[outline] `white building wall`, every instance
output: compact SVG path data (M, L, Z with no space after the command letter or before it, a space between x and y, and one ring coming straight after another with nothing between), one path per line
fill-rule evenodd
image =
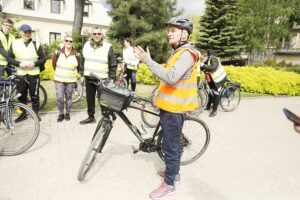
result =
M22 24L29 24L33 29L36 33L36 40L41 43L49 43L49 32L61 33L62 39L66 33L70 33L72 30L73 21L74 17L74 0L65 0L60 2L60 14L51 13L51 0L34 0L34 10L29 10L24 8L23 0L2 0L2 11L10 18L21 18L22 20L15 26L19 26ZM84 17L83 22L82 34L90 31L91 27L95 26L99 26L103 28L104 33L106 32L111 22L111 18L107 15L108 9L103 2L106 0L91 0L93 5L89 5L89 17Z

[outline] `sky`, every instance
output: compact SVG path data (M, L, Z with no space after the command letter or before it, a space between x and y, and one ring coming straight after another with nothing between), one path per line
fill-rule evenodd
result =
M178 8L182 8L184 9L183 16L195 15L200 16L204 14L205 4L204 5L204 0L177 0L177 6Z

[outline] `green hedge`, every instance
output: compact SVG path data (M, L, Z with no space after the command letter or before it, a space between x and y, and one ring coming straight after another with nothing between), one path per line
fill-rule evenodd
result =
M243 91L253 93L267 94L276 95L283 95L296 96L300 95L300 74L293 72L289 72L273 69L275 68L262 66L260 67L242 67L226 66L225 69L227 73L231 80L236 82L240 82L242 87Z
M252 93L266 94L275 95L279 95L300 96L300 74L293 72L289 72L275 69L271 67L262 66L260 67L245 67L225 66L225 69L231 81L241 83L242 91ZM159 79L153 75L153 74L145 64L140 64L137 73L137 82L141 84L152 85L159 84ZM41 74L41 80L53 80L53 68L51 62L51 60L47 60L45 67L46 68Z

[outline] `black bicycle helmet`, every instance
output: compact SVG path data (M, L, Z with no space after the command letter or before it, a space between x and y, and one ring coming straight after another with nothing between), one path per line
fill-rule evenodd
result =
M175 26L181 29L187 30L189 34L191 34L193 29L193 23L188 19L187 19L180 17L173 17L173 18L169 20L166 24L166 26Z

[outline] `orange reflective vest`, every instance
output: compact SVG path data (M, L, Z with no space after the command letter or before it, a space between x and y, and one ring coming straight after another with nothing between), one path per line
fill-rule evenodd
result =
M161 82L158 89L158 94L156 98L156 103L159 108L169 112L180 113L191 111L195 110L198 106L197 91L197 82L196 84L197 76L197 61L196 63L197 57L197 53L191 49L187 48L183 48L174 53L170 58L167 63L165 67L169 69L173 67L175 62L184 51L188 50L193 56L195 60L192 70L191 75L189 79L183 80L179 79L176 83L171 85Z

